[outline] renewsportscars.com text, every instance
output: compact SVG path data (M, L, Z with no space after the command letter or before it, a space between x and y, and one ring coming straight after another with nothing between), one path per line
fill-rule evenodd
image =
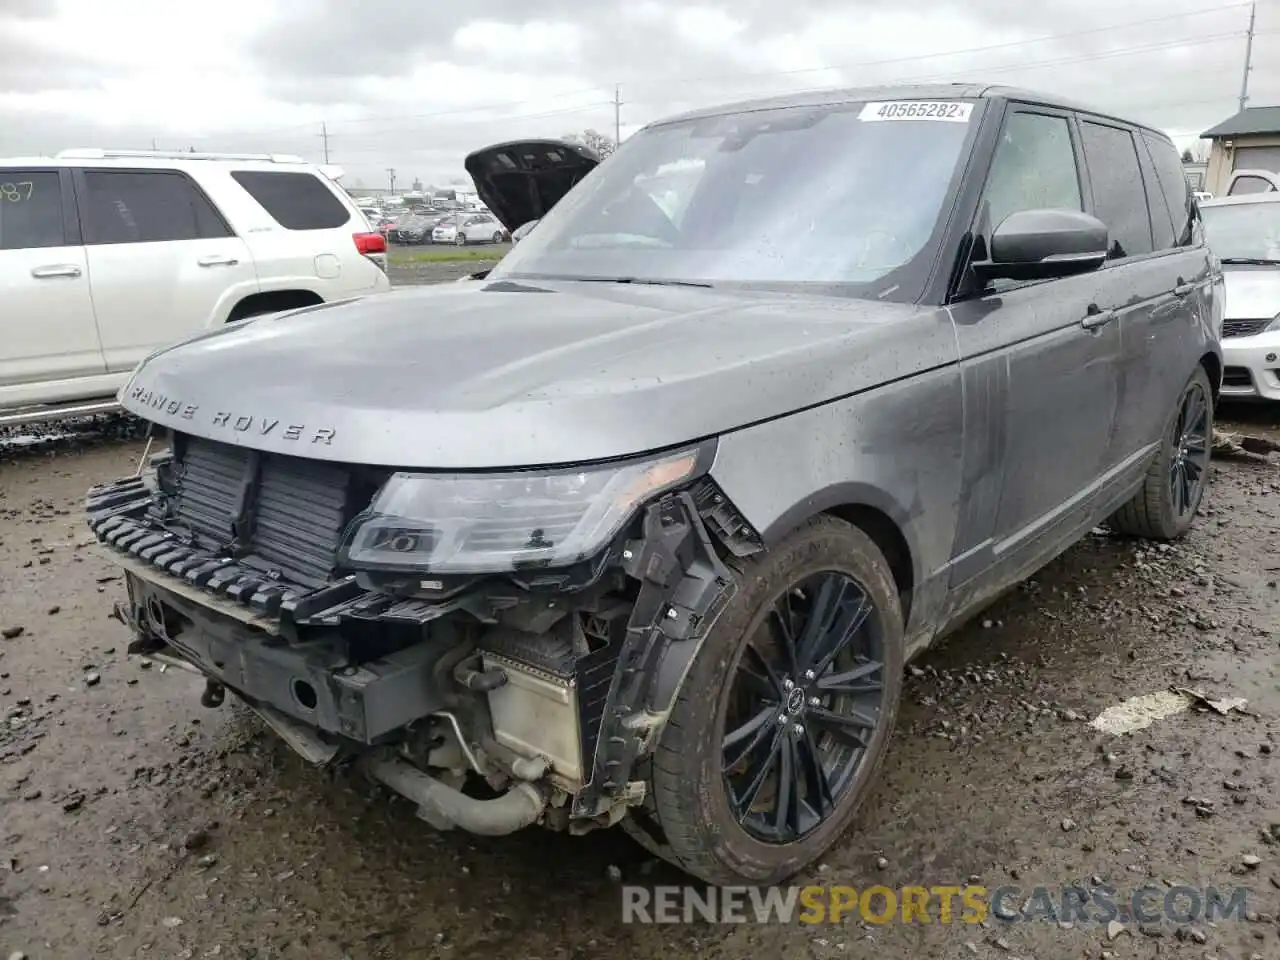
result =
M1179 924L1245 918L1249 891L1242 887L1220 890L1216 888L1145 886L1127 892L1107 885L1020 888L1013 886L950 885L889 887L880 885L867 887L813 885L786 887L738 887L622 886L622 922L673 924L699 921L717 923L833 924L852 921L879 924L981 923L990 917L1005 923L1062 922L1107 924L1113 921L1151 923L1167 920Z

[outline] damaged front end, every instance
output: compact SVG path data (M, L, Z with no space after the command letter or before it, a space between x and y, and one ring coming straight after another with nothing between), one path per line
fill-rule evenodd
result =
M142 475L96 486L88 495L88 525L127 574L128 600L118 611L136 635L129 652L190 667L206 677L205 704L218 705L228 689L256 710L300 755L319 765L352 762L418 805L420 815L437 827L500 835L535 823L576 832L616 823L646 793L637 765L652 749L698 645L736 588L723 557L757 552L761 541L708 475L714 443L625 462L568 469L449 475L344 465L264 452L175 432ZM478 799L473 782L482 781L492 799Z

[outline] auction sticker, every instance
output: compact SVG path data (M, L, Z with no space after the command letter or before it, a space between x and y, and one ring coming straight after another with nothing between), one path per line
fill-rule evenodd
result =
M866 103L859 115L859 120L866 121L913 120L967 123L972 113L973 103L953 101L891 101Z

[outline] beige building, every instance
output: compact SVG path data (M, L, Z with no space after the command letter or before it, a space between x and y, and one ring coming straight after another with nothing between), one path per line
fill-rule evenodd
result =
M1226 195L1232 173L1238 170L1266 170L1280 177L1280 106L1248 107L1202 134L1202 138L1212 141L1204 188L1216 196ZM1245 192L1238 187L1235 192Z

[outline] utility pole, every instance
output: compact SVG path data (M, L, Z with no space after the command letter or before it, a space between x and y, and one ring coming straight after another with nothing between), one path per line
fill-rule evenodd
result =
M153 151L158 151L157 139L154 136L152 139L152 147L151 147Z
M614 109L615 115L615 145L620 145L620 110L622 103L620 89L620 84L615 85Z
M1256 10L1256 3L1252 3L1246 43L1246 48L1241 90L1239 101L1239 108L1242 112L1246 107L1249 96L1248 91L1250 75L1252 68L1251 64L1253 43L1255 32Z
M395 191L396 172L395 168L387 168L386 172L387 172L389 179L390 192L394 197Z
M329 148L329 138L327 130L327 123L322 120L321 127L321 133L320 135L323 141L324 161L327 165L330 159Z

